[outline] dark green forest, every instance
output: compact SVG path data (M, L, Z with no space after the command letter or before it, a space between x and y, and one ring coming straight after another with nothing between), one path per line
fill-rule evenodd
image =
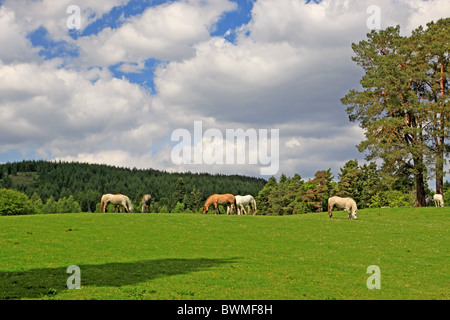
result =
M96 211L103 193L119 193L127 195L132 201L136 211L140 211L140 202L144 194L152 194L152 204L151 211L156 212L172 212L178 203L184 204L183 209L197 212L203 204L207 196L216 193L249 194L256 196L266 183L265 179L235 175L229 175L201 173L172 173L151 169L132 169L105 165L70 162L57 162L30 160L26 161L0 164L0 187L12 189L22 192L34 201L41 201L45 205L48 201L55 202L71 197L80 205L81 211Z

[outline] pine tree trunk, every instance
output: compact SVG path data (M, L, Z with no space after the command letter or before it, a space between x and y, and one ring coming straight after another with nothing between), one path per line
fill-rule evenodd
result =
M421 207L422 207L426 206L425 195L424 177L423 174L423 161L420 157L415 157L414 160L415 173L416 191L416 206Z
M436 147L436 193L443 195L443 187L444 165L444 153L445 143L444 134L446 126L445 102L444 95L444 90L445 86L444 79L444 64L441 60L440 77L440 88L441 100L440 121L440 131L438 137L438 144Z
M437 149L436 160L436 193L439 194L443 194L443 188L444 158L444 154L443 150L444 144L443 146L444 140L442 136L440 139L441 140L440 144Z

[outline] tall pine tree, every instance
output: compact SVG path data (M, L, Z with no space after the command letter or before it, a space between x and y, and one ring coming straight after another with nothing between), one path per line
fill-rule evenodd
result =
M346 110L351 121L358 122L365 131L365 140L358 145L359 150L368 152L368 159L379 157L389 166L397 166L402 167L399 162L409 167L415 178L417 206L425 206L425 180L426 170L424 160L427 147L424 127L430 122L430 109L425 108L420 94L423 75L420 65L421 61L418 53L422 39L415 33L410 37L400 36L400 26L378 31L373 31L366 36L369 38L351 46L356 54L352 59L366 71L360 82L364 90L351 90L346 96L341 99L342 103L348 106Z

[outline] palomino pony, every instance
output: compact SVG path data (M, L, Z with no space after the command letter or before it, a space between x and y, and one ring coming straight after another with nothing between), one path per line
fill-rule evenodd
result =
M252 207L254 216L257 213L256 202L253 196L249 195L243 196L237 195L235 196L237 207L237 214L240 215L242 210L244 215L248 214L245 210L244 206L247 206L248 211L250 212L250 206Z
M150 194L145 194L142 199L142 213L144 213L149 211L149 207L152 199Z
M236 210L237 206L236 205L236 200L233 194L214 194L210 196L209 196L205 203L203 210L204 215L208 211L210 206L213 205L215 206L215 213L217 216L218 206L220 205L224 205L228 206L229 205ZM227 210L227 214L229 214L229 210ZM220 208L219 210L219 215L220 213Z
M110 203L114 205L115 206L117 205L122 206L125 208L126 212L133 212L133 209L132 204L130 200L127 196L120 194L114 194L116 195L110 194L104 194L101 199L101 204L100 211L102 212L106 212L107 205Z
M353 199L349 198L343 198L336 196L334 196L328 199L328 213L330 218L332 218L332 210L335 205L339 208L343 208L347 211L348 215L348 219L354 218L352 219L356 220L357 218L357 207L356 203Z
M439 194L435 194L433 197L433 201L434 201L436 207L444 207L444 202L443 195Z

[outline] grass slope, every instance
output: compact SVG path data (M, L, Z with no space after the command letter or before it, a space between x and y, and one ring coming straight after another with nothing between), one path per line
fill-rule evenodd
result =
M331 221L325 213L278 217L274 216L222 216L191 214L96 214L88 213L56 215L10 216L0 217L0 299L272 299L449 299L449 228L450 208L404 208L394 209L360 210L357 221L348 221L344 212L335 212ZM66 270L72 264L81 268L81 290L70 290L65 287L68 276ZM369 276L366 269L371 265L378 265L381 271L381 290L369 290L365 284Z

